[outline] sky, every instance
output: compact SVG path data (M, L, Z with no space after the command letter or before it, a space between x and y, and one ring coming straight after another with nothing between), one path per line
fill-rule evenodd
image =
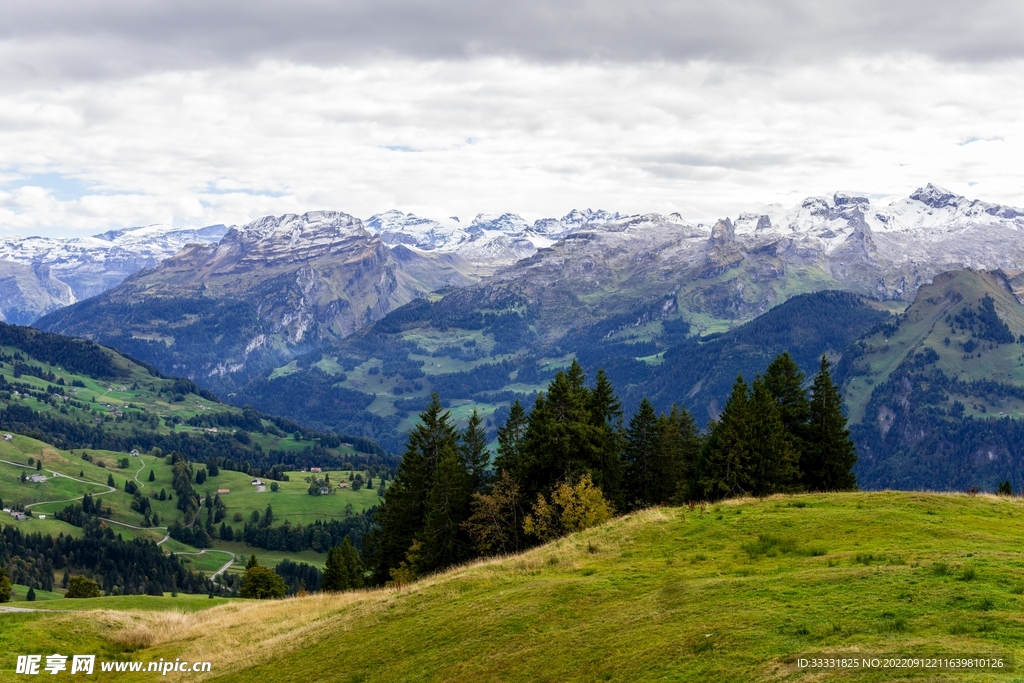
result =
M333 209L363 218L392 208L434 218L514 211L531 220L591 207L626 213L673 212L704 223L774 203L792 206L806 197L844 191L866 195L886 204L930 182L973 198L1024 207L1024 3L1008 0L831 0L715 0L566 0L548 3L489 0L199 1L7 0L0 4L0 234L76 236L156 222L181 227L243 223L264 215Z

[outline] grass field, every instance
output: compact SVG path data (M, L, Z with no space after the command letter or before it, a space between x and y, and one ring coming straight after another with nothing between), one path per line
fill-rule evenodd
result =
M81 529L53 518L54 514L89 492L111 510L108 525L124 538L142 538L160 542L166 534L165 526L181 516L175 501L150 499L151 507L160 517L160 527L142 528L144 516L130 508L132 497L125 492L125 481L133 481L145 495L162 490L172 495L172 469L166 458L147 455L129 458L128 467L119 469L118 462L127 454L96 450L62 451L29 437L14 435L11 441L0 441L0 462L0 481L0 497L7 506L14 504L29 505L34 517L20 523L6 515L0 515L0 524L16 525L24 531L81 536ZM376 479L372 489L337 489L337 483L348 482L351 471L328 471L332 484L332 495L313 496L308 493L310 473L288 471L289 481L279 483L279 491L271 492L268 479L264 492L251 484L252 477L236 471L221 470L219 474L193 486L202 498L227 488L228 493L219 494L226 505L225 521L240 536L253 510L262 514L269 504L273 509L275 526L286 522L306 525L319 520L341 519L348 513L357 513L379 503ZM249 548L240 542L225 542L217 539L212 549L231 551L243 559L255 551L263 564L273 567L286 558L323 567L327 555L309 551L294 553ZM231 558L226 554L209 552L203 555L182 554L181 559L196 570L211 574ZM43 462L41 473L49 477L44 483L20 482L20 473L36 474L35 465L28 462L30 458ZM197 553L193 547L169 539L160 546L169 553ZM110 492L106 483L108 476L113 476L116 491ZM82 452L88 452L93 461L82 460ZM243 522L234 522L235 513L242 515ZM232 567L229 571L239 572L242 567ZM148 481L151 471L155 481ZM56 471L66 476L53 476Z
M795 496L733 501L718 506L647 510L520 555L485 561L426 579L400 590L380 590L257 603L238 601L190 614L153 611L114 599L94 603L111 609L84 615L5 615L0 644L7 651L48 653L68 648L64 638L91 652L130 656L138 660L180 657L214 662L209 681L625 681L1022 680L1020 673L863 672L838 674L798 672L796 658L823 654L925 656L1024 655L1024 500L963 495L886 492ZM0 664L9 674L12 657Z

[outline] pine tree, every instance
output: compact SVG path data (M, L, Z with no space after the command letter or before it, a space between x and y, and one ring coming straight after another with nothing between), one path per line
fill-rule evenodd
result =
M364 538L364 550L373 569L375 581L382 584L390 578L392 569L397 569L404 560L416 536L422 532L425 523L427 498L434 484L439 461L445 453L458 454L458 433L450 418L450 413L442 407L439 396L435 392L429 406L420 416L420 422L409 434L405 451L397 472L376 515L379 525Z
M803 387L805 376L787 351L776 357L768 367L763 378L765 387L775 399L784 428L789 436L800 461L800 468L803 470L806 447L807 432L810 419L810 406L806 392Z
M343 591L350 587L349 580L348 571L343 558L340 546L334 546L329 551L322 578L321 585L321 589L326 592Z
M652 405L647 398L643 398L637 411L630 420L626 434L623 455L625 463L624 488L628 507L634 509L656 504L661 502L661 493L660 480L664 473L660 462L658 418Z
M686 408L674 405L668 416L660 415L657 422L659 458L663 471L659 481L660 489L659 497L661 502L682 502L692 499L697 464L702 444L700 432L693 417Z
M487 436L482 426L483 422L474 408L469 418L466 430L462 433L460 449L465 466L468 472L472 492L484 492L488 489L490 475L489 471L490 459L490 453L487 448Z
M623 412L621 403L615 393L612 383L603 369L598 369L595 378L595 387L590 392L590 408L592 424L600 430L599 443L600 443L599 462L591 470L596 477L595 481L602 490L604 498L621 507L625 498L621 487L623 468L621 455L624 444Z
M450 449L441 455L433 484L426 501L424 527L422 534L422 565L416 569L421 573L454 565L469 558L471 545L462 524L469 518L470 499L472 494L472 476L457 450Z
M497 455L494 462L495 469L509 472L512 476L517 477L522 473L521 464L521 451L528 424L525 410L518 399L511 404L509 416L502 427L498 431L498 442Z
M778 402L762 378L758 377L753 384L749 408L746 439L750 445L750 461L748 465L746 488L750 494L760 496L781 492L791 491L799 487L800 472L798 466L798 455L792 444L792 438L785 428Z
M736 380L719 420L710 424L710 434L701 452L698 479L699 496L711 500L717 500L727 496L741 495L747 492L747 470L750 459L750 445L746 440L747 424L749 417L749 388L740 374Z
M811 418L807 434L807 450L806 465L802 472L806 489L818 491L840 491L856 489L856 477L852 470L857 460L856 452L842 410L842 399L838 388L831 379L830 364L827 357L823 354L818 372L813 382L810 409Z
M567 372L559 371L549 385L547 393L539 393L528 419L528 425L520 452L520 473L517 478L527 500L535 499L538 494L545 494L560 482L589 473L597 487L617 495L621 472L619 450L620 434L610 421L619 415L618 403L607 382L602 380L600 399L594 398L585 384L585 376L579 363L574 360Z
M149 482L154 482L155 480L155 471L151 469L148 479Z
M30 586L28 591L26 595L26 600L31 602L36 600L36 595L34 587Z
M246 569L249 569L253 567L258 566L258 562L256 557L254 553L252 553L246 565Z
M116 487L112 474L108 474L107 485L107 486L112 487Z

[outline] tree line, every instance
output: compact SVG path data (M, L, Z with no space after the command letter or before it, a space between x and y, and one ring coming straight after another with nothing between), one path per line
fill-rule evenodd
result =
M824 356L808 391L804 375L788 353L782 353L750 385L739 376L720 415L702 432L686 408L678 405L660 416L646 398L626 424L621 404L607 375L599 369L591 386L576 360L567 370L558 372L529 412L516 400L499 432L493 463L480 417L474 411L465 430L459 431L436 393L409 435L403 459L375 517L376 525L363 540L363 558L374 583L404 583L425 574L484 555L515 552L558 536L598 524L615 514L650 506L746 495L762 496L781 492L854 490L856 456L828 359Z

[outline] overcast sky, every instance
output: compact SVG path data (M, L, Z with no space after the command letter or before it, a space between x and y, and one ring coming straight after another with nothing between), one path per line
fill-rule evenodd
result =
M118 227L155 223L189 226L245 222L264 214L339 209L363 217L393 208L433 217L516 211L529 218L563 215L573 208L602 208L629 213L677 211L692 220L711 220L773 203L794 204L806 196L853 190L889 202L930 181L972 197L1024 207L1024 4L1018 1L670 1L575 0L543 4L509 0L167 1L7 0L0 4L0 234L84 235Z

